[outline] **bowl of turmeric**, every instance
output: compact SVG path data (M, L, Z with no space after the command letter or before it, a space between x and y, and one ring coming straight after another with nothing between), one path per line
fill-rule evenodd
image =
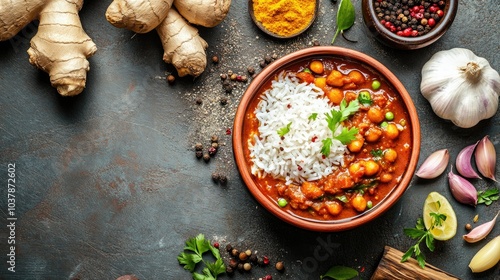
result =
M260 30L272 37L280 39L286 39L295 37L306 31L314 22L318 11L319 1L317 0L291 0L293 1L281 0L276 1L270 0L249 0L248 3L249 13L253 21Z

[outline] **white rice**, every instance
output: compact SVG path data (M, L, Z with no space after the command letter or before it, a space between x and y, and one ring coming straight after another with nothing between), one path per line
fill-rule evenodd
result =
M338 107L330 105L322 90L313 84L300 83L296 77L283 72L272 82L272 86L263 94L262 98L255 111L256 116L259 121L259 133L254 136L254 143L249 139L250 154L253 164L251 170L254 175L261 177L269 175L275 178L285 179L286 184L317 180L332 173L343 161L343 157L347 150L345 145L333 138L330 155L324 158L321 152L323 139L332 137L332 133L328 127L325 114ZM278 134L278 130L286 126L291 122L290 130L282 139ZM314 113L318 114L315 120L308 119ZM335 135L339 134L342 128L340 125Z

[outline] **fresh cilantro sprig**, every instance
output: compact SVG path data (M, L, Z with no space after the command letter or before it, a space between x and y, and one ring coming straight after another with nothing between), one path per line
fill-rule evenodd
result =
M333 109L328 113L325 114L328 127L332 132L334 134L338 128L341 123L345 120L351 115L355 113L359 110L359 100L353 100L348 105L345 99L341 102L339 110ZM328 156L330 153L330 148L333 143L333 139L340 141L344 145L350 142L355 139L355 135L360 131L356 128L350 128L350 129L343 127L340 134L337 135L332 138L327 138L322 140L323 146L321 152L324 156Z
M424 241L428 249L433 252L435 248L434 242L434 238L431 231L434 227L439 227L446 220L447 216L443 214L437 213L430 213L432 221L431 227L426 230L422 217L417 220L415 228L405 228L404 233L412 239L417 240L416 244L410 247L402 257L401 262L405 262L414 254L420 267L425 268L425 256L420 248L420 244ZM438 203L439 206L439 200Z
M212 245L208 240L206 240L203 234L199 234L198 236L188 239L185 244L184 251L180 253L177 257L179 264L184 265L184 268L192 273L193 279L198 280L216 280L218 275L224 273L226 269L224 262L221 257L219 250ZM210 251L215 258L215 262L207 261L203 259L203 254ZM195 272L196 265L201 262L206 266L202 269L202 274Z
M478 198L477 203L478 204L484 203L484 204L488 206L492 204L493 202L499 200L500 196L500 193L499 188L492 188L482 191L478 191L477 198Z
M281 128L277 130L277 132L280 137L282 137L288 133L289 133L292 122L289 122L286 126Z

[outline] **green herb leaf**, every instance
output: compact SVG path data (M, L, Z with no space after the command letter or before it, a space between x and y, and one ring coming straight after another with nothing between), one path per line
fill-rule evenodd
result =
M278 135L281 137L282 137L287 134L290 130L290 129L292 122L289 123L284 127L277 130Z
M209 240L205 239L204 234L199 234L198 236L188 239L185 244L184 251L180 253L177 257L179 264L184 265L184 268L192 273L193 279L198 280L216 280L218 275L225 272L226 268L220 254L219 250L212 245ZM213 256L216 260L215 262L204 261L203 254L210 251ZM194 272L197 264L201 262L206 266L202 269L203 274Z
M345 120L351 115L355 113L359 110L360 106L359 105L359 101L357 100L352 100L347 106L347 102L344 98L341 102L340 106L340 110L342 113L342 117L340 121L344 121Z
M432 223L429 229L426 229L422 217L417 220L415 228L405 228L404 233L411 238L417 240L417 243L408 250L402 257L401 262L405 262L414 254L420 267L425 268L425 258L424 254L420 251L420 243L424 241L428 249L433 252L435 248L434 241L435 240L431 232L434 227L439 226L446 220L447 216L443 214L433 212L429 214L432 218ZM437 200L438 210L441 204Z
M338 8L337 15L337 23L336 32L333 39L332 40L332 44L333 44L338 34L343 31L348 29L354 24L355 18L355 9L351 1L349 0L341 0L341 1Z
M330 149L332 144L332 140L331 138L327 138L323 140L322 141L323 145L321 151L321 152L324 156L328 156L330 153Z
M344 195L340 196L336 196L335 198L342 202L346 203L349 202L348 198Z
M313 113L307 118L310 120L314 120L312 121L316 120L318 113Z
M376 158L381 158L383 156L383 152L385 152L381 149L372 149L370 152L371 155Z
M355 135L358 134L359 130L356 128L352 128L348 129L345 127L343 127L341 133L338 135L334 137L334 138L338 140L343 144L345 145L350 143L351 141L356 139Z
M492 204L494 200L495 201L496 201L500 199L500 193L499 188L491 188L484 191L478 191L478 199L477 204L481 204L483 203L488 206Z
M354 269L349 267L341 266L332 266L324 275L320 276L320 279L325 279L323 278L328 277L337 280L347 280L352 279L358 276L360 274Z

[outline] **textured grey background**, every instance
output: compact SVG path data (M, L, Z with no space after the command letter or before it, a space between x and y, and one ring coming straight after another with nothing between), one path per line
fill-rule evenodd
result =
M458 204L451 196L445 175L430 181L413 179L410 188L396 205L376 221L354 230L337 233L315 233L292 227L266 212L252 197L241 180L232 158L231 137L225 131L231 128L235 109L247 85L241 84L229 95L223 91L218 74L231 70L244 75L249 65L259 70L259 61L264 55L275 53L279 56L311 46L314 40L328 46L334 33L337 4L322 0L316 23L306 33L292 40L276 41L262 33L250 21L246 1L234 0L226 20L216 28L199 30L209 44L207 56L218 55L221 63L209 65L198 79L183 78L170 85L162 78L174 69L162 61L162 48L156 33L136 35L129 31L115 28L105 21L104 13L110 1L86 1L81 14L83 27L97 45L98 51L90 60L91 67L86 90L75 98L61 98L48 81L48 75L30 66L26 52L37 26L30 25L11 41L0 42L0 245L0 279L114 279L120 275L132 273L143 279L190 279L190 275L177 262L176 257L182 250L185 240L200 233L224 246L229 243L242 249L250 248L270 257L271 261L284 260L287 268L282 275L271 267L253 269L251 273L235 274L234 279L256 279L270 273L276 279L317 279L333 265L350 266L360 271L360 279L368 279L374 271L387 244L405 252L414 242L403 234L403 228L412 227L421 214L423 202L429 192L436 190L448 197L457 212L459 227L456 237L446 242L438 242L435 253L424 249L428 262L463 279L500 279L499 265L485 273L473 275L467 266L473 254L486 243L466 244L460 237L466 232L463 226L477 214L483 223L500 209L500 202L475 208ZM452 161L462 148L488 134L500 152L500 114L471 129L460 129L437 117L419 91L420 69L433 53L455 47L464 47L487 59L494 69L500 70L498 0L461 1L456 19L451 28L439 41L422 50L400 51L386 48L368 35L362 20L360 0L353 0L356 10L356 23L346 34L359 43L350 43L339 37L334 44L367 53L382 62L397 75L409 91L417 107L422 129L422 146L420 163L435 149L449 148ZM17 248L16 273L7 272L6 187L8 163L16 163ZM212 134L220 136L222 145L218 155L207 164L195 158L192 146L197 142L208 143ZM230 178L226 187L211 181L212 172L221 172ZM474 182L481 189L496 185L490 181ZM488 240L500 234L500 226L496 225ZM219 99L228 97L228 105L220 106ZM202 105L195 104L198 97L204 101ZM498 163L496 177L500 178Z

